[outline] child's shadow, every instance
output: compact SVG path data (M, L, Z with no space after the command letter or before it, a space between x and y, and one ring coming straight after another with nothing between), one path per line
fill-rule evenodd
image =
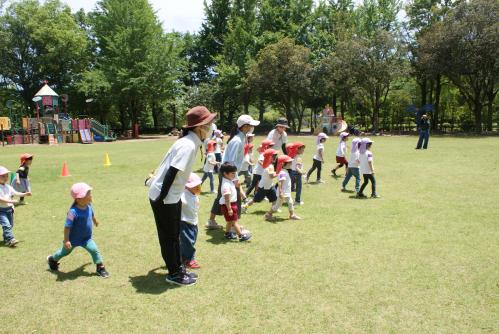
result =
M73 280L77 279L81 277L89 277L96 276L96 274L94 273L90 273L85 271L85 267L91 264L92 263L88 263L84 264L72 271L68 272L54 271L49 271L52 273L57 276L57 277L56 281L61 282L69 280Z
M219 244L223 244L232 242L232 241L225 238L223 230L206 230L206 234L211 237L205 241L218 245Z
M178 288L179 286L171 284L165 281L165 273L158 273L157 271L165 267L157 267L159 268L151 269L146 275L132 276L129 277L129 281L136 290L137 293L156 294L160 294L166 291L171 289Z

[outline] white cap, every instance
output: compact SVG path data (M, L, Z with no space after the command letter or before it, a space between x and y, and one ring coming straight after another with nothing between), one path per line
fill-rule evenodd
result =
M255 120L249 115L241 115L237 120L237 124L238 128L240 128L245 125L248 124L252 126L258 126L260 123L260 121Z

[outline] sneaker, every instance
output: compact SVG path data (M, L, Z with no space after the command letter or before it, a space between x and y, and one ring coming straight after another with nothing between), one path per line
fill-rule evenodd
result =
M341 192L347 192L347 189L344 187L342 187L341 190Z
M196 280L198 279L198 275L195 273L187 270L185 265L181 265L180 268L180 273L184 274L193 279Z
M190 286L196 284L196 279L192 278L188 275L181 272L174 274L170 275L170 274L166 276L165 280L166 282L180 286Z
M205 224L205 228L209 230L213 230L222 229L223 227L222 225L218 225L215 220L208 219L207 223Z
M358 193L356 197L359 198L367 198L367 196L363 195L365 194L359 193Z
M374 194L370 196L372 197L371 198L377 199L375 198L382 198L378 195Z
M244 233L239 236L239 241L241 242L248 241L250 240L252 236L251 235L248 230L248 232Z
M264 215L266 221L271 221L271 222L275 220L275 217L274 219L273 215L267 213L266 215L265 213L265 217Z
M199 264L196 260L192 260L190 261L186 261L185 266L187 267L185 268L193 269L197 269L201 268Z
M304 183L308 183L309 181L307 176L304 176Z
M224 235L225 238L229 240L236 240L237 238L237 234L233 232L226 232Z
M332 169L331 172L333 176L337 176L336 171L335 169Z
M53 259L53 257L49 255L47 258L47 262L50 270L54 271L58 271L59 263Z
M292 220L301 220L302 218L296 215L292 215L294 216L290 216L289 219Z
M297 206L306 204L303 202L305 201L295 201L294 205Z
M96 271L99 276L103 278L108 278L109 276L109 274L106 270L104 266L97 266L97 267Z
M245 214L247 213L247 209L249 207L245 204L243 204L241 208L241 213Z
M317 179L317 183L322 184L326 183L325 182L325 181L319 179L318 181Z
M15 246L19 241L17 239L13 238L9 240L10 241L5 242L6 246L11 247L15 247Z

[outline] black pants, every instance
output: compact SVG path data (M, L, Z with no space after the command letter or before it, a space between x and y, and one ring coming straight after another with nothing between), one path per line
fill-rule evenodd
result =
M217 196L213 203L211 210L211 213L215 215L222 215L221 209L220 206L219 201L222 196L221 191L221 187L223 176L220 172L219 175L219 180L218 185ZM241 216L241 201L240 188L236 186L237 194L237 200L238 214L238 218L242 217Z
M151 205L156 223L159 242L160 243L161 253L167 267L169 274L175 274L180 270L181 262L181 257L179 243L181 212L181 201L174 204L165 204L161 201L154 202L150 200Z
M363 184L362 184L360 189L359 194L363 194L363 192L370 180L371 182L372 191L371 195L374 196L376 195L376 182L375 178L373 174L363 174L363 180L364 178Z
M313 158L313 163L312 168L308 171L307 176L307 180L311 179L310 178L310 176L317 168L317 181L320 181L321 177L322 162L318 160L314 159Z
M246 196L250 196L249 195L253 190L257 188L258 184L261 179L262 176L257 174L253 174L252 180L250 185L247 189L246 192Z

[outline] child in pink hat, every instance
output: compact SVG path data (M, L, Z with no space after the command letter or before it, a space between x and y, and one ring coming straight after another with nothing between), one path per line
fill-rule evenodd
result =
M194 246L196 242L198 233L198 222L199 200L199 195L201 192L201 187L202 181L200 177L194 173L191 173L185 186L185 190L181 196L182 209L181 210L180 237L179 235L180 243L180 250L182 261L187 268L192 269L197 269L201 267L195 258L195 254L196 250Z
M0 224L3 230L3 237L5 244L10 247L14 247L18 242L14 237L12 230L13 229L14 221L13 216L14 212L13 207L18 202L11 198L14 196L24 197L22 196L31 196L31 192L19 192L15 190L8 183L9 175L10 171L6 168L0 165Z
M59 265L59 260L68 255L77 247L82 247L89 252L92 257L93 261L96 266L96 273L100 276L106 279L109 275L105 267L99 250L96 244L92 238L92 225L98 226L100 224L95 217L92 202L92 189L87 183L76 183L71 187L70 194L74 201L68 212L64 228L64 238L62 247L52 255L48 256L47 260L49 267L52 271L58 271Z

